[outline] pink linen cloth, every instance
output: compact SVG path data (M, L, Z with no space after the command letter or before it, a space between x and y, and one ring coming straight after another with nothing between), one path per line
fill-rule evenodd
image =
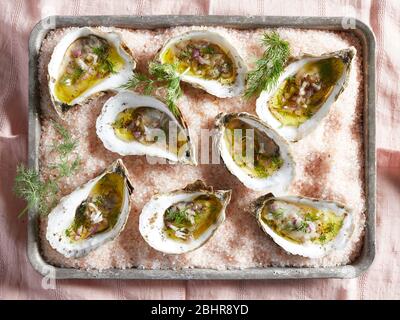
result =
M400 231L400 115L398 104L400 100L400 54L400 1L347 0L337 1L309 0L274 0L268 1L208 0L106 1L50 1L0 0L0 230L0 299L199 299L400 299L400 243L398 239ZM356 17L371 26L377 38L377 145L378 151L377 252L375 261L369 270L359 278L342 280L332 279L272 281L143 281L71 280L57 281L55 290L42 289L42 277L31 267L26 255L26 219L19 220L16 215L26 205L12 194L16 165L27 160L28 78L28 40L30 31L39 20L47 16L56 15L109 15L128 14L132 15L177 14L206 15L210 14L231 15L269 15L342 16Z

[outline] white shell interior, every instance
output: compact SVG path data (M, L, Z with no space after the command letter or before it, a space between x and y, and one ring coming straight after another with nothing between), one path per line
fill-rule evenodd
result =
M197 239L185 242L176 241L164 234L164 212L172 205L178 202L185 201L190 201L197 197L206 193L201 191L188 193L189 192L182 191L158 195L153 197L143 208L139 218L139 231L147 243L156 250L169 254L179 254L191 251L201 246L212 236L215 231L225 220L225 210L230 198L230 196L225 199L224 194L226 193L230 193L230 191L215 191L216 196L225 200L223 200L221 212L216 222L212 225Z
M96 122L96 131L98 136L102 141L106 149L121 155L145 155L163 158L176 162L192 164L196 164L195 155L195 150L190 138L189 130L178 121L175 116L164 103L152 97L139 95L129 91L123 91L106 101ZM118 114L128 108L136 108L141 106L150 107L157 109L168 115L171 120L175 122L180 129L187 134L188 140L186 144L182 146L178 155L166 149L161 148L156 145L146 145L136 141L124 141L117 137L112 126ZM190 157L186 156L186 151L190 151Z
M240 119L243 121L265 133L279 146L280 154L284 162L281 168L275 172L270 176L266 178L259 178L251 176L240 168L233 159L230 153L226 142L224 138L224 133L225 127L222 125L220 129L221 130L218 136L218 143L221 156L228 170L240 180L247 188L259 191L273 192L275 194L284 194L294 177L295 171L295 165L290 153L289 147L285 140L280 137L277 133L258 121L251 117L246 116L244 113L240 113Z
M87 239L79 241L73 241L64 233L73 223L77 207L87 198L92 188L106 173L106 172L91 180L68 195L62 198L59 203L51 212L48 217L46 237L52 247L67 258L72 257L77 258L85 255L91 251L97 248L106 242L115 238L123 229L129 214L130 208L129 204L130 196L127 185L126 178L124 184L124 194L121 212L115 225L111 230L96 234Z
M345 83L348 76L347 69L344 70L342 75L328 98L317 112L309 119L299 126L283 126L281 122L277 120L271 112L268 106L268 102L285 79L292 76L308 62L316 61L329 57L327 56L323 57L308 57L291 63L280 76L275 86L268 91L262 91L256 102L256 112L258 116L272 128L276 130L281 136L290 141L297 141L301 139L315 128L319 123L329 112L331 105L336 101L337 97ZM346 67L347 68L351 67L349 63Z
M223 84L216 80L209 80L185 74L181 74L181 79L186 82L190 83L196 87L200 87L207 92L217 97L222 98L234 97L242 94L245 88L245 80L247 71L247 67L237 51L223 36L215 32L204 30L197 31L193 31L182 34L169 40L160 51L160 57L162 57L167 49L176 43L190 39L197 40L205 40L218 45L225 50L225 51L232 60L235 65L237 72L237 76L235 82L229 85Z
M266 224L261 218L262 207L258 209L257 218L263 230L280 246L286 251L292 254L298 255L310 258L320 258L326 255L331 251L344 249L345 246L353 232L354 228L354 223L352 215L349 209L340 206L334 202L328 201L310 199L292 196L285 197L280 197L275 199L279 200L288 201L315 207L319 209L326 209L334 211L337 216L343 216L347 211L347 215L344 219L342 227L337 235L333 240L322 245L311 243L301 244L290 241L282 237Z
M64 58L64 56L69 46L77 39L91 35L95 35L106 40L110 43L114 45L118 53L123 59L125 63L122 69L117 73L111 75L87 90L80 96L74 99L69 105L73 105L82 103L93 94L103 91L110 90L117 90L130 79L136 66L136 64L132 57L124 50L121 44L122 40L119 34L112 32L104 33L88 27L83 27L67 33L59 42L54 49L51 59L48 65L49 83L49 89L53 103L58 103L62 104L63 102L59 101L54 92L56 82L60 75L60 67Z

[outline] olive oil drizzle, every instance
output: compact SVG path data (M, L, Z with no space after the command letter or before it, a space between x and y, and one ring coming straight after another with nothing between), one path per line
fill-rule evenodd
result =
M73 241L78 241L86 239L98 234L109 230L113 228L117 222L121 211L124 197L124 178L120 173L111 172L104 175L92 188L87 199L83 200L76 210L74 220L70 227L65 232L67 237L68 237Z
M129 107L118 113L116 119L112 124L112 126L117 137L122 140L127 142L134 141L147 145L158 143L161 146L168 147L171 152L177 154L183 145L187 144L187 136L183 131L168 115L157 109L141 106L140 107L130 108ZM176 127L177 137L176 139L170 139L170 130L171 127ZM174 143L170 144L170 140Z
M268 107L273 116L285 126L293 126L298 127L317 113L331 94L336 84L339 80L343 73L345 68L344 63L340 58L333 57L307 63L294 75L288 78L278 87L277 91L268 103Z
M302 244L308 241L318 244L324 244L334 239L339 232L343 224L344 216L338 216L331 210L322 210L315 207L303 204L299 204L292 202L284 202L289 206L290 210L295 210L297 218L290 218L289 212L285 212L285 209L281 208L276 208L278 203L284 201L280 200L271 202L265 205L261 217L264 223L266 224L281 236L287 240L295 243Z
M55 84L55 94L58 99L65 104L69 104L74 100L85 92L111 75L120 71L124 65L124 61L115 47L104 39L93 35L86 37L80 38L70 45L64 56L60 75Z
M283 164L283 160L280 155L279 148L273 140L266 135L266 134L238 119L232 119L226 126L224 136L225 142L228 146L228 150L236 164L247 171L250 175L260 178L264 178L268 177L281 168ZM253 134L253 139L247 137L248 130L252 130ZM240 133L242 138L240 142L234 136ZM248 155L248 146L251 153L252 154ZM236 145L238 141L240 145Z
M214 195L201 195L190 201L184 202L180 202L169 207L164 214L164 229L167 236L176 241L185 242L197 239L216 222L222 209L222 205L219 199Z
M198 77L209 80L216 80L223 84L232 84L236 79L237 74L235 66L232 60L226 51L216 44L203 40L187 40L176 44L172 47L166 50L163 56L163 59L165 63L177 65L177 70L180 74L185 73L195 77Z

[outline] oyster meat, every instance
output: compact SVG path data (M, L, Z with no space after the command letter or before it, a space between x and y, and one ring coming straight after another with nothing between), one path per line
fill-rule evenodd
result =
M164 158L172 161L190 164L196 164L195 149L189 134L189 130L185 121L181 113L178 108L177 114L172 113L170 109L162 102L152 97L139 95L128 91L123 91L106 101L96 123L97 136L101 139L106 149L117 153L121 155L146 155Z
M256 102L256 111L259 117L286 139L290 141L297 141L301 139L315 128L328 113L332 104L336 101L346 86L348 81L352 60L356 52L355 48L351 48L318 56L312 56L308 55L295 59L287 66L274 87L267 91L262 92Z
M203 30L198 30L185 33L170 39L161 50L159 54L159 59L161 63L166 64L166 63L176 65L182 80L202 89L215 96L222 98L238 96L244 91L247 68L243 60L240 56L235 48L221 35L215 32Z
M141 234L145 240L150 246L159 251L170 254L180 254L194 250L205 244L212 236L217 229L225 221L225 211L231 197L231 190L221 190L213 191L212 187L208 187L201 181L199 180L194 183L181 190L179 190L154 196L144 207L139 218L139 229Z
M248 188L259 191L268 190L278 193L285 192L294 177L294 169L295 165L290 152L288 144L272 129L267 126L255 116L244 112L240 113L222 113L217 116L216 123L217 132L216 141L219 152L228 170L234 175Z
M117 237L123 229L127 220L130 210L130 196L133 190L127 171L120 159L116 161L99 176L91 180L60 200L59 204L49 214L47 226L46 237L52 247L67 258L71 257L76 258L81 257L105 243Z
M77 29L66 34L55 47L48 66L48 79L49 90L54 107L58 114L62 117L64 111L68 110L71 106L82 103L94 94L104 91L111 90L117 90L130 79L135 68L136 64L129 49L122 41L121 37L118 33L110 32L105 33L92 28L85 27Z
M333 250L338 250L343 249L353 233L354 225L352 214L350 210L341 204L334 202L294 196L281 197L277 198L272 194L266 194L255 201L255 215L258 222L263 231L267 234L280 246L289 253L310 258L320 258L326 255Z

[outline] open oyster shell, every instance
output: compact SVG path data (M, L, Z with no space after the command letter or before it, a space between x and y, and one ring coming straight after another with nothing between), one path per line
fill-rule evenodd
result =
M128 91L124 91L110 98L104 105L101 113L96 122L96 131L98 136L102 141L106 149L117 153L121 155L146 155L164 158L175 162L179 162L187 164L196 164L195 148L190 136L189 130L187 124L178 108L177 109L177 114L172 113L170 109L162 102L152 97L139 95Z
M354 223L351 210L340 204L335 202L295 196L277 197L270 193L257 199L254 204L254 212L258 223L263 231L267 234L280 246L289 253L310 258L320 258L326 255L333 250L338 250L343 249L349 240L354 230Z
M176 65L182 80L189 83L195 87L200 88L217 97L224 98L237 96L244 92L247 67L235 48L221 35L215 32L205 30L189 31L171 39L164 45L159 54L158 58L162 64L168 63Z
M345 88L347 84L353 58L356 52L356 48L352 47L347 49L325 54L321 56L315 56L307 55L297 58L292 59L288 66L278 80L275 86L270 90L262 92L256 102L256 111L259 117L286 139L290 141L298 141L314 129L329 112L331 106L338 98Z
M206 243L212 236L217 229L225 221L225 211L231 197L231 190L219 190L213 191L212 187L208 187L201 181L199 180L194 183L189 185L184 189L153 196L151 199L143 208L139 218L139 230L144 239L150 246L159 251L170 254L179 254L188 252L197 249Z
M234 175L248 188L259 191L273 191L277 193L281 193L285 192L294 177L294 172L295 164L290 151L289 144L273 130L256 117L244 112L239 113L222 113L217 116L216 121L216 126L217 132L215 141L221 156L228 170Z
M72 106L77 104L81 104L90 97L103 91L112 90L117 90L131 78L133 71L136 67L136 63L129 48L124 44L119 34L114 32L102 32L93 28L84 27L72 31L66 34L55 47L48 65L48 83L51 99L54 107L59 116L63 118L63 113Z
M112 164L101 174L75 190L70 194L62 198L59 203L51 212L48 217L46 237L52 247L67 258L71 257L76 258L83 256L107 242L112 240L118 236L123 229L127 220L130 210L130 196L133 191L132 185L129 179L127 171L120 159Z

